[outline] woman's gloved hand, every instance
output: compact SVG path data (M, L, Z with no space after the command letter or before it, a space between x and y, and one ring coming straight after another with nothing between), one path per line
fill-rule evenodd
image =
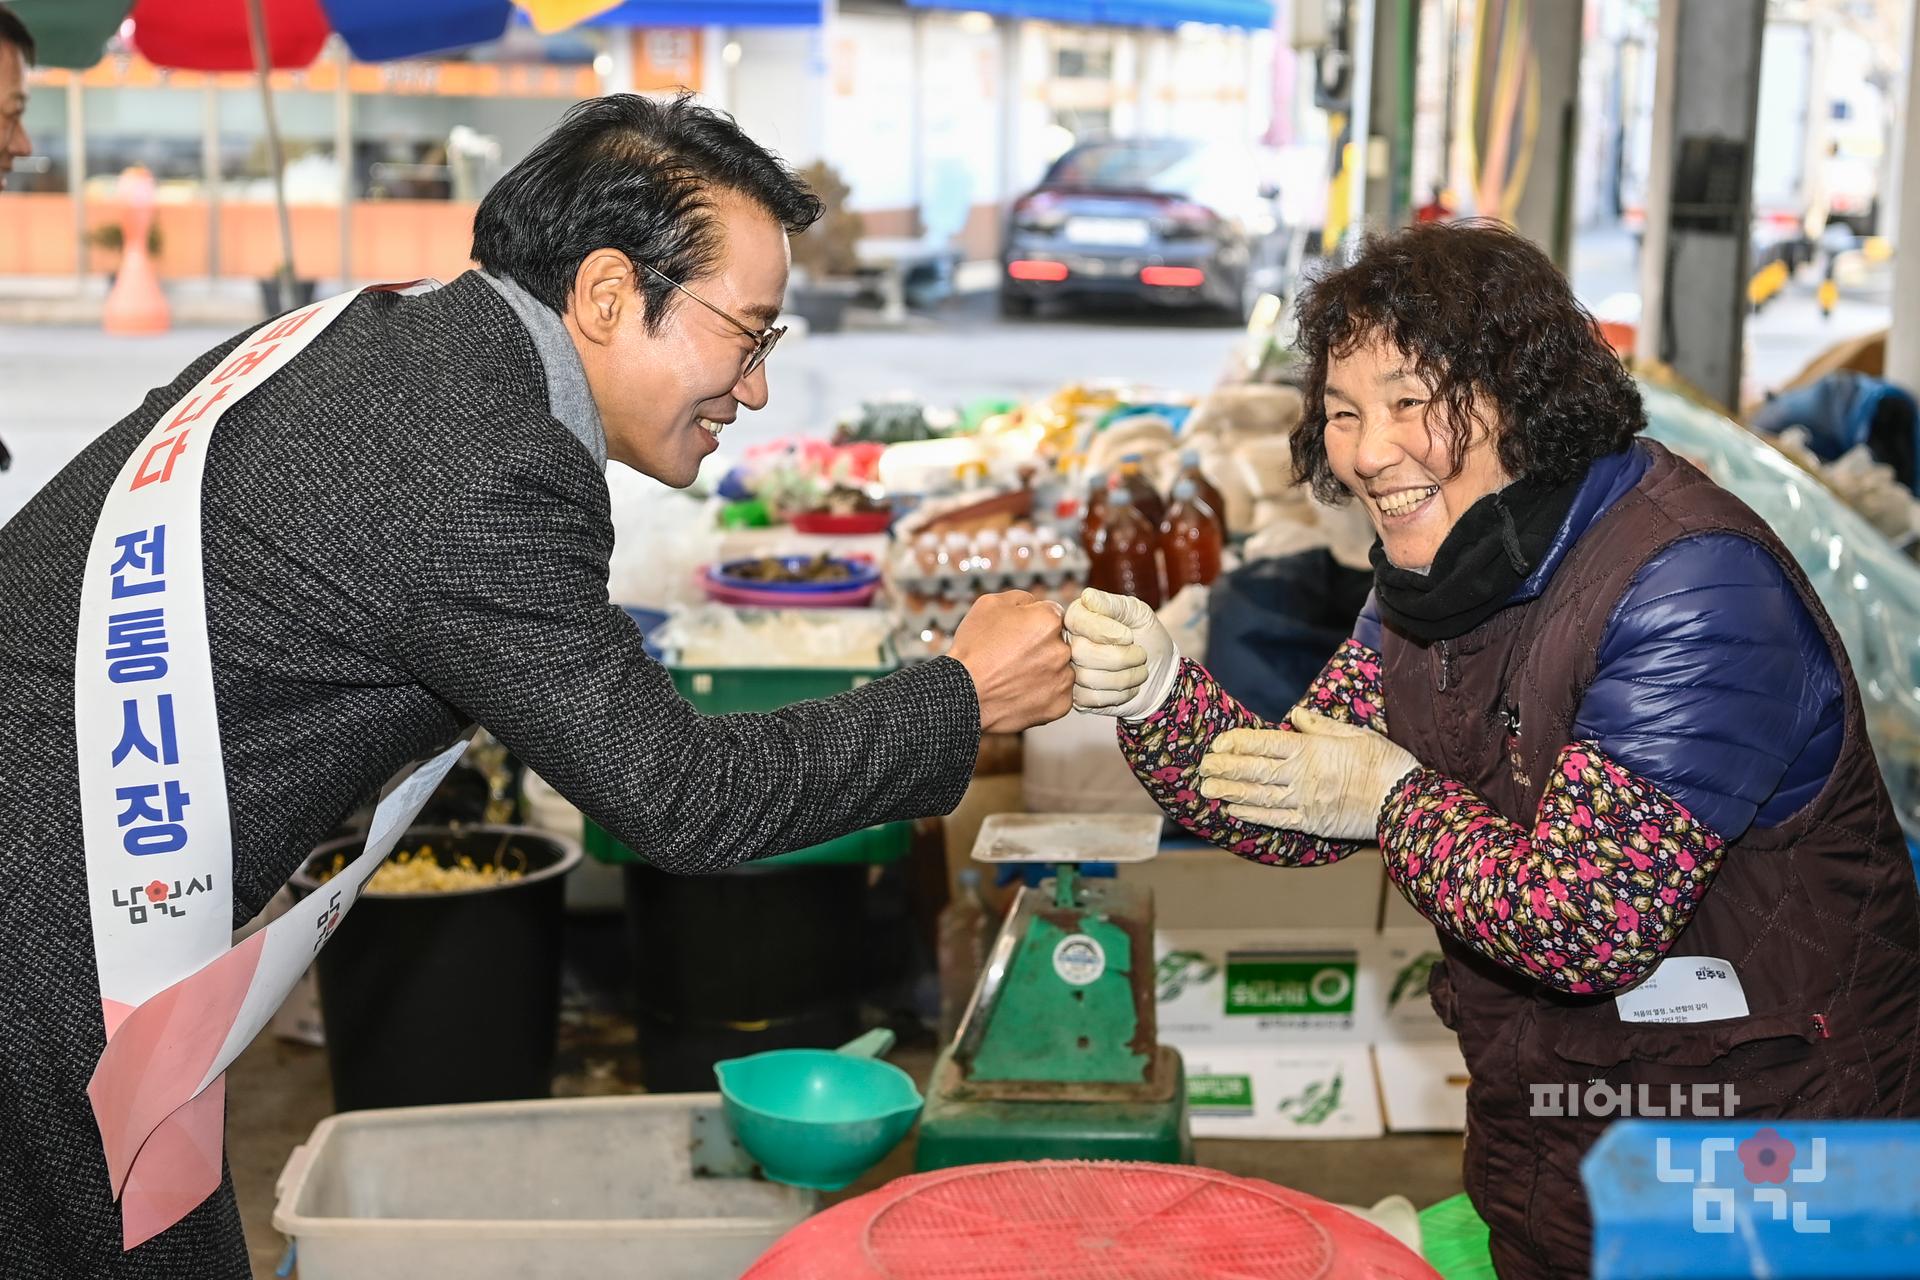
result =
M1295 708L1288 719L1297 731L1237 729L1218 735L1199 767L1202 797L1227 801L1226 812L1241 821L1337 839L1372 840L1377 837L1379 815L1394 785L1420 764L1418 760L1380 733L1327 718L1304 708Z
M1141 721L1158 711L1170 694L1180 666L1180 656L1172 639L1151 608L1140 599L1087 589L1065 614L1065 625L1071 646L1074 678L1073 706L1086 713Z

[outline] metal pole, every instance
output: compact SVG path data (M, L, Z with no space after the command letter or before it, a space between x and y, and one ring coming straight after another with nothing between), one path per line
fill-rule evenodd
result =
M86 153L85 134L84 91L81 80L83 71L71 71L67 92L67 125L69 145L68 187L75 220L75 265L76 287L81 286L88 273L89 259L88 229L85 202Z
M203 184L206 191L208 214L207 275L210 281L221 276L221 160L219 144L219 89L210 75L203 91L203 124L202 147Z
M352 96L350 84L351 53L344 40L335 36L335 59L338 76L335 95L335 151L340 174L338 243L342 292L352 287L354 275L352 264L353 242L352 225L356 190L353 145Z
M1375 0L1351 0L1356 17L1351 46L1353 56L1352 111L1349 134L1354 153L1349 192L1349 222L1347 230L1348 260L1356 255L1366 233L1367 190L1372 149L1371 103L1373 88L1375 25Z
M1920 65L1914 61L1920 54L1920 5L1908 17L1906 72L1900 148L1904 155L1895 239L1893 310L1885 358L1885 378L1910 390L1920 385L1920 163L1911 151L1920 138Z
M1020 171L1018 148L1020 135L1022 42L1020 20L1012 16L998 19L1001 38L1000 122L1001 198L1003 209L1009 208L1020 193L1016 188Z
M282 302L290 302L293 295L293 246L289 213L284 189L284 155L269 81L270 65L263 0L248 0L248 22L257 82L262 102L282 249L278 274Z
M924 97L927 80L925 60L927 44L924 12L915 9L908 11L910 42L910 65L912 72L909 148L911 195L917 234L925 227L927 126L928 114Z
M1411 0L1397 0L1397 100L1388 209L1390 225L1404 225L1419 202L1412 186L1416 114L1419 7Z

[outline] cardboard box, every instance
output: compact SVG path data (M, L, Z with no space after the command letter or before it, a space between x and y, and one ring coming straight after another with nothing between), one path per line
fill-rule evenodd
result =
M1434 966L1444 961L1434 928L1417 917L1414 925L1383 930L1377 939L1375 953L1382 1001L1376 1022L1374 1053L1387 1128L1391 1131L1464 1131L1466 1068L1455 1035L1439 1020L1428 993L1428 978Z
M1378 1043L1373 1050L1386 1128L1393 1132L1420 1131L1464 1132L1466 1121L1467 1067L1455 1040L1418 1042Z
M1431 931L1434 926L1415 910L1398 887L1386 876L1383 864L1382 875L1384 887L1379 925L1383 932L1416 928Z
M1290 1048L1241 1048L1215 1047L1184 1051L1192 1132L1196 1138L1351 1139L1380 1137L1384 1131L1369 1052L1365 1045L1331 1045Z
M1379 977L1376 989L1381 993L1376 1038L1379 1042L1454 1042L1455 1036L1440 1020L1430 1001L1428 982L1432 969L1444 961L1435 930L1423 922L1413 927L1384 930L1376 937L1374 955Z
M1120 869L1127 881L1149 887L1154 892L1156 925L1162 929L1235 930L1263 933L1300 929L1349 930L1356 937L1375 932L1384 870L1375 851L1365 850L1333 864L1310 867L1277 867L1253 862L1211 845L1191 840L1165 841L1155 860Z
M1238 930L1156 930L1156 988L1160 1038L1181 1048L1215 1046L1365 1045L1371 1041L1384 1000L1379 988L1373 935L1329 930L1244 931Z

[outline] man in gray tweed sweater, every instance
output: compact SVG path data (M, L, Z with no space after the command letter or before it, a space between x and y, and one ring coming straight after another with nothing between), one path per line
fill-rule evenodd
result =
M468 722L481 723L592 818L665 868L699 873L813 844L871 824L950 811L968 785L982 731L1015 731L1067 713L1072 675L1056 609L1017 593L984 599L957 633L951 655L836 698L765 715L701 718L682 700L606 590L612 531L603 464L609 457L676 487L689 484L726 422L767 402L765 361L787 280L787 237L818 218L819 202L729 120L691 104L618 96L583 103L485 198L474 224L477 270L425 295L364 294L298 358L227 413L209 450L203 500L206 611L233 829L234 924L254 916L322 836L402 766L447 743ZM105 1043L90 928L75 751L75 642L83 566L106 492L139 438L246 335L213 349L91 444L0 532L0 665L9 690L0 721L0 1276L145 1276L205 1280L250 1274L230 1181L177 1225L127 1253L85 1088Z

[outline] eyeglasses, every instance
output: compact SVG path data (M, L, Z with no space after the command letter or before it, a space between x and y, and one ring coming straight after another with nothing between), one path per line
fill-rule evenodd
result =
M753 340L755 344L740 373L740 379L744 380L763 364L780 339L788 330L788 326L775 326L760 330L755 330L723 309L702 298L684 285L647 264L642 263L645 269L725 320L740 332Z

